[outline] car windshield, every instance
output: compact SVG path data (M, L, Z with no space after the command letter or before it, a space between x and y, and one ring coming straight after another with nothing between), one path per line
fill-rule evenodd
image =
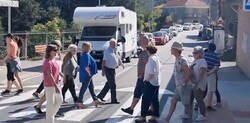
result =
M84 27L83 31L82 36L88 37L89 36L96 36L100 37L98 36L103 36L105 37L110 36L110 37L115 35L116 31L116 27L114 26L94 26L92 27Z
M156 37L160 37L164 34L160 32L159 32L155 32L152 34Z
M184 26L190 26L192 24L186 23L185 22Z
M116 27L114 26L94 26L92 27L84 27L81 38L81 40L96 41L102 41L109 40L111 38L116 38Z

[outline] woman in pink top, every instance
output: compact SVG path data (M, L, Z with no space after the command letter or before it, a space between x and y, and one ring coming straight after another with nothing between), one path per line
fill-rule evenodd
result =
M55 116L59 109L61 104L62 104L62 97L61 90L59 86L59 74L60 76L59 66L56 62L55 58L58 50L56 45L48 45L46 50L45 59L44 63L43 64L44 85L45 89L45 93L47 102L46 107L46 123L54 123Z

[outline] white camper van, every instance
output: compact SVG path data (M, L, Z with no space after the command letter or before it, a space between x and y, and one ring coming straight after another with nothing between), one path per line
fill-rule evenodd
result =
M121 56L122 60L127 60L125 61L130 62L131 57L136 53L137 42L136 38L137 30L137 22L136 13L123 7L108 7L102 6L100 7L78 7L75 9L73 19L74 23L81 25L83 29L82 32L78 45L79 51L81 48L81 46L84 41L88 41L92 43L93 51L92 49L91 55L95 58L97 62L101 63L103 55L103 50L110 45L108 41L112 38L114 38L118 41L118 45L117 48L118 52Z

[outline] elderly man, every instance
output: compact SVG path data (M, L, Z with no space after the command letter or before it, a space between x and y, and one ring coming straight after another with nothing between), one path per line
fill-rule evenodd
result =
M190 81L191 77L191 71L188 65L188 62L184 56L182 56L183 46L184 45L180 42L174 42L172 46L171 47L171 54L176 57L175 58L174 73L176 88L175 93L171 101L171 104L169 112L165 120L167 121L165 122L169 122L175 110L177 102L180 101L182 102L185 107L185 112L182 118L187 119L187 118L191 118L192 114L192 105L191 100L192 86Z
M134 91L134 97L130 107L126 108L123 108L121 109L122 111L131 115L133 114L133 110L139 101L142 95L143 91L143 80L144 76L145 66L148 60L149 56L149 55L146 50L146 48L149 44L149 39L147 35L142 35L140 38L140 43L139 41L141 48L142 46L142 51L138 53L138 57L137 70L137 79L138 77Z
M102 75L105 76L106 76L107 81L104 87L98 95L97 97L102 101L104 102L106 101L102 99L106 96L106 95L110 88L111 96L111 104L119 104L116 97L116 83L115 76L116 74L115 69L119 67L121 65L124 69L124 66L116 50L117 44L116 40L112 38L110 41L109 46L109 47L105 49L103 54L102 69Z

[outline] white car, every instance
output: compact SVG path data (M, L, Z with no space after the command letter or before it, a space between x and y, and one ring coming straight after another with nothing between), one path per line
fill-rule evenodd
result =
M183 26L183 30L192 30L193 28L193 24L191 23L184 23Z
M182 32L183 30L183 26L179 24L176 24L174 25L178 32Z
M199 23L193 23L193 29L202 30L203 29L203 25Z
M178 32L179 31L175 28L177 27L171 26L169 29L169 31L173 33L174 36L177 36Z
M150 40L150 42L154 45L155 45L155 41L153 33L146 32L148 33L144 33L142 34L147 35Z

